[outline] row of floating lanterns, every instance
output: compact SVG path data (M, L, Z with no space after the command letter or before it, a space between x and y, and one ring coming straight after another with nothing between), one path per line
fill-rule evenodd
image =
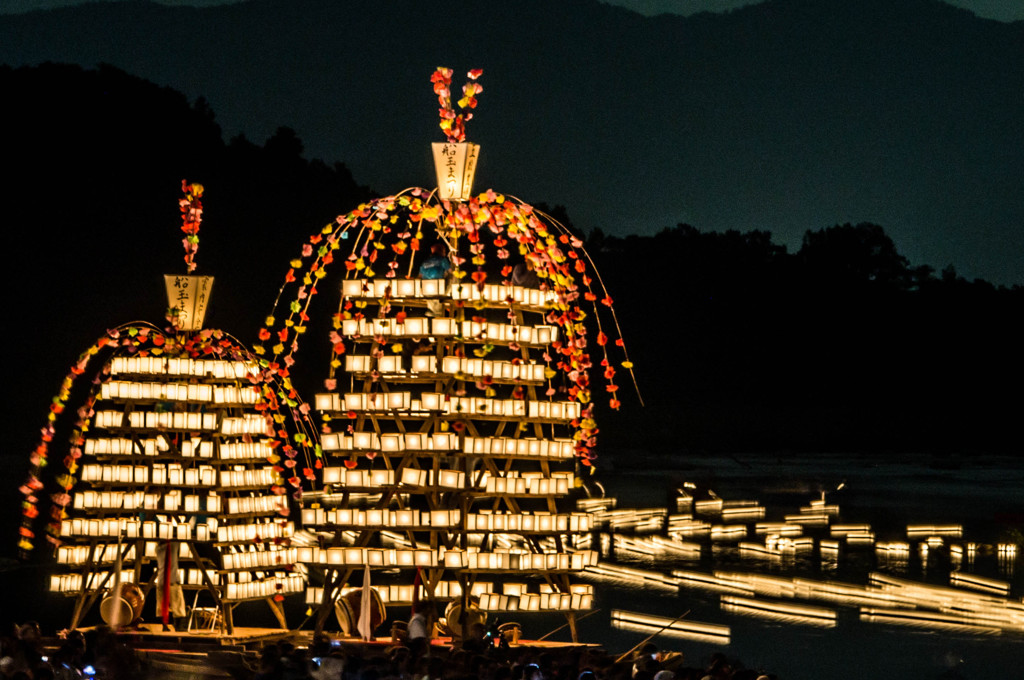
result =
M166 357L119 357L112 358L110 365L110 375L140 375L209 377L228 380L248 379L259 374L259 369L256 363L217 359L201 359Z

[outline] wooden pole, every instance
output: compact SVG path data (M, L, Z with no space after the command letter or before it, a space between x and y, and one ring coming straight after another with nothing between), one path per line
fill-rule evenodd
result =
M641 647L668 628L673 624L690 613L690 610L687 611L677 617L664 626L618 657L614 663L617 663L621 661L630 654Z

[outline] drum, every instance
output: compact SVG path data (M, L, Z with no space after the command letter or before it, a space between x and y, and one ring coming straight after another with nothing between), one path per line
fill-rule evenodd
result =
M336 615L342 631L346 636L359 636L358 623L360 617L362 598L362 591L359 587L349 591L336 601L335 606ZM382 625L386 617L386 609L382 599L376 589L371 588L371 610L370 615L371 631L374 631Z
M335 614L342 634L347 637L352 635L356 628L358 620L354 618L352 610L347 600L343 596L335 601Z
M455 639L461 639L462 636L463 626L459 619L462 615L462 607L461 602L456 600L451 602L446 608L445 613L446 624L450 635ZM465 628L467 631L475 624L486 625L487 614L475 606L471 605L466 615Z
M110 593L101 601L100 608L101 618L109 625L113 625L116 616L117 623L121 626L132 625L141 619L143 603L143 593L137 585L132 583L121 583L119 593Z

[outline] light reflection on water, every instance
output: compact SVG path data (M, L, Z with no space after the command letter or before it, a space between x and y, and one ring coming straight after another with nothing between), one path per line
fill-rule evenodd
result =
M758 500L768 508L769 519L780 517L846 481L843 490L827 494L828 502L840 505L840 521L870 523L879 541L904 541L911 545L909 552L876 555L874 545L842 546L839 554L799 553L757 560L746 558L735 544L720 544L697 559L658 558L619 551L615 558L623 563L670 574L671 569L745 571L865 584L870 571L946 586L951 568L1011 582L1012 596L1020 600L1024 585L1017 557L998 556L991 544L1008 538L1007 529L1019 528L1024 511L1024 462L1006 458L965 459L947 468L933 467L930 456L856 458L837 456L771 457L744 456L688 460L686 470L620 470L600 476L610 495L619 497L619 507L664 507L673 483L689 480L705 484L726 499ZM955 628L926 628L861 621L857 607L837 606L836 628L828 629L758 618L740 612L723 610L717 593L689 588L677 592L645 585L615 585L595 580L598 607L623 609L672 618L689 609L688 619L731 625L731 644L727 647L666 639L661 646L686 653L688 665L700 665L719 650L751 667L776 673L782 678L818 678L825 680L866 677L936 678L953 670L966 677L1020 677L1020 658L1024 658L1024 635L1006 632L997 636ZM602 642L611 649L625 650L646 637L637 632L610 628L604 612L580 623L582 638ZM908 523L963 524L963 536L921 553L918 540L906 538ZM965 545L970 542L981 544L977 554L953 555L947 543Z

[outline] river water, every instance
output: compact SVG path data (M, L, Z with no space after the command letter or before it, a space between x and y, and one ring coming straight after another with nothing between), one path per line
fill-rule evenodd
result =
M683 481L694 481L713 489L724 500L757 500L767 507L766 520L779 520L827 492L828 503L840 505L840 516L832 522L870 523L878 540L906 540L906 526L913 523L962 524L964 537L950 542L990 544L1013 539L1024 526L1024 461L1003 457L937 459L924 455L857 457L833 455L785 456L751 455L680 460L672 470L652 461L646 468L633 456L629 469L622 465L599 476L610 495L618 497L620 507L664 507L669 489ZM596 581L596 606L603 610L580 623L581 638L604 643L611 650L626 650L646 638L646 633L611 628L607 612L616 608L673 618L689 610L688 619L731 626L730 642L726 647L661 636L654 641L662 649L684 652L687 666L703 665L714 651L785 679L842 680L865 677L931 678L948 677L981 678L1024 678L1024 634L986 635L912 628L860 621L857 607L812 603L837 609L837 626L828 629L773 621L723 611L716 593L691 589L622 585L608 581ZM838 561L823 562L817 557L774 562L741 558L736 549L705 550L698 561L675 561L619 552L615 558L621 563L668 573L671 569L744 571L864 584L872 571L937 585L948 586L951 567L948 547L932 550L924 562L915 548L906 564L879 563L871 546L844 548ZM980 551L973 564L960 566L963 571L1011 582L1011 596L1019 602L1024 592L1020 554L1015 561L998 560L995 554Z

